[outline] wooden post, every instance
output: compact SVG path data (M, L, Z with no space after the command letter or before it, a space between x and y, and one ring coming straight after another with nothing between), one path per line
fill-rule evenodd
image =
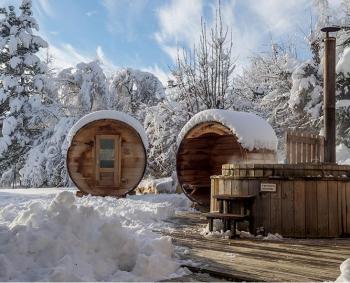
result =
M325 144L325 162L332 163L336 163L336 152L335 148L336 136L335 97L336 71L335 72L336 66L335 62L336 56L336 41L335 37L330 37L328 32L335 32L340 29L337 27L328 27L321 30L326 32L326 36L324 40L324 122Z

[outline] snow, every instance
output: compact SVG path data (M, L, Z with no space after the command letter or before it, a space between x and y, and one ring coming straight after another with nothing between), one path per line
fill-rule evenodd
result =
M345 47L343 54L342 54L340 59L337 64L336 69L337 73L343 73L345 74L350 73L350 49L348 46L346 49Z
M2 132L3 136L8 136L15 130L17 126L17 122L15 118L12 116L9 117L3 120Z
M127 124L136 130L140 136L144 146L147 150L148 146L148 141L147 136L141 124L134 118L122 112L111 110L99 110L101 111L96 111L89 114L83 117L75 123L69 132L67 136L68 143L70 144L74 136L81 128L90 123L97 120L106 119L111 119L123 122Z
M335 282L350 282L350 259L348 259L344 261L340 266L341 275L337 278Z
M11 35L8 42L9 53L12 55L16 53L17 51L17 43L18 45L17 38L15 36Z
M183 128L178 136L177 143L179 145L188 132L197 125L204 122L218 122L230 129L237 137L242 147L249 150L258 149L262 149L277 150L278 141L275 132L269 123L262 118L252 113L232 111L228 110L211 109L199 112L190 119Z
M350 107L350 99L344 99L342 100L338 100L336 103L336 108L340 108L345 107L345 108Z
M184 195L160 195L132 196L125 199L91 197L76 198L72 190L52 189L33 189L13 190L0 190L0 281L138 281L157 281L172 277L181 276L184 272L176 258L174 248L169 237L154 233L153 229L161 229L168 224L164 221L175 215L176 210L189 209L190 203Z
M178 185L177 180L175 180L172 175L172 177L168 177L156 179L149 178L147 179L143 179L138 186L136 190L137 193L142 194L151 194L172 193L176 193L177 183Z
M33 35L28 34L26 31L22 30L19 35L19 39L20 39L22 43L25 48L29 48L30 43L32 36Z
M14 57L12 57L9 61L9 63L12 69L18 68L17 67L22 61L22 59L20 57L16 56Z
M340 164L350 164L350 149L343 144L341 144L336 146L336 151L337 163Z
M213 231L209 231L209 227L208 223L200 232L200 235L204 236L206 238L228 238L232 235L231 230L223 231L223 224L221 220L215 219L213 223ZM239 235L240 238L249 239L261 240L272 241L281 241L284 239L281 235L277 233L273 234L268 232L267 236L259 235L254 235L249 232L236 230L236 235Z

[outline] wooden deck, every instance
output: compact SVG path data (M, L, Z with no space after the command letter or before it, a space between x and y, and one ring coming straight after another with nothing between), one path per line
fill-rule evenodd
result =
M207 281L198 271L216 278L234 281L296 281L300 282L317 281L333 281L340 275L339 266L345 259L350 258L350 239L285 239L281 241L274 241L239 239L221 239L206 238L200 235L199 231L206 225L206 219L199 213L179 213L173 220L175 229L171 232L162 232L172 237L175 245L189 247L189 254L183 255L183 259L188 259L201 264L191 269L194 273L183 278L179 278L175 281Z

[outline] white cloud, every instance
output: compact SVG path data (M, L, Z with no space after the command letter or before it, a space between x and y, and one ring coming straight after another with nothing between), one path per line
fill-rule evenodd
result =
M188 43L186 44L193 45L196 41L196 37L200 32L201 27L200 25L201 17L203 10L203 2L200 0L172 0L169 4L164 6L158 10L158 16L159 20L160 30L156 35L157 41L162 42L172 41L179 42L177 41Z
M34 0L33 2L32 0L35 15L40 18L44 17L48 17L52 18L55 17L54 9L53 8L51 4L52 4L52 0Z
M157 14L160 30L154 34L154 38L164 52L175 62L177 58L178 46L192 47L198 40L201 29L201 16L203 12L203 1L199 0L193 0L189 1L185 0L174 0L158 9Z
M49 16L53 16L54 14L53 10L50 3L50 0L38 0L38 3L43 11Z
M228 26L233 36L233 56L238 59L238 69L249 62L249 57L263 49L264 45L268 45L271 37L278 40L282 36L294 36L302 26L303 28L307 19L308 9L311 10L312 0L266 0L262 1L252 0L239 1L235 0L221 0L221 9L224 26ZM162 6L158 11L158 17L159 29L155 34L155 40L163 51L174 61L177 53L177 46L181 47L192 48L195 43L199 41L200 31L200 23L201 15L205 15L205 20L208 30L213 27L217 6L217 2L206 2L198 0L191 1L181 0L176 1L172 0L171 2Z
M209 33L210 28L214 27L214 21L217 10L216 2L208 5L204 6L202 1L197 0L193 1L182 0L178 1L173 0L170 4L166 5L159 9L158 13L159 25L159 31L155 33L155 38L162 50L175 62L177 57L178 47L192 48L194 44L198 44L201 31L201 18L205 8L209 8L210 16L204 19ZM255 26L250 25L250 18L247 25L241 26L238 25L235 13L236 11L236 0L222 2L221 7L222 16L224 25L228 27L229 37L232 33L234 47L233 48L233 57L245 62L247 59L258 46L261 38L259 31L255 29Z
M58 70L61 70L65 68L72 67L81 62L88 62L94 60L93 56L86 54L83 55L81 51L79 51L70 44L66 43L64 43L57 45L49 44L48 50L41 50L39 56L44 59L48 53L52 58L52 66Z
M89 11L84 14L89 17L90 17L98 13L97 12L96 10L91 10L93 11Z
M157 65L156 64L153 66L142 68L140 69L143 71L148 72L153 74L160 80L163 85L163 86L167 86L168 81L171 76L170 72L166 72L161 68Z
M259 18L263 24L261 28L264 30L268 30L277 34L280 35L294 29L299 25L303 25L304 14L306 10L311 8L313 2L309 0L291 0L287 1L275 0L267 0L261 1L251 0L247 0L245 6L251 9Z
M107 29L110 33L115 34L123 34L124 39L126 39L130 41L134 40L138 37L139 33L138 29L144 25L144 13L146 13L147 5L149 0L139 0L135 1L125 0L102 0L102 4L106 11L107 15Z
M114 65L111 60L107 57L103 51L102 47L100 46L98 46L96 50L96 54L97 58L100 62L107 75L113 72L117 69L118 69L118 66Z

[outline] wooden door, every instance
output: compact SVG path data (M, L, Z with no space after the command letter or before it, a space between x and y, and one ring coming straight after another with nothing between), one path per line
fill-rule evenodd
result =
M116 135L97 135L96 138L96 186L113 187L118 187L120 182L120 163L121 157L120 136Z

